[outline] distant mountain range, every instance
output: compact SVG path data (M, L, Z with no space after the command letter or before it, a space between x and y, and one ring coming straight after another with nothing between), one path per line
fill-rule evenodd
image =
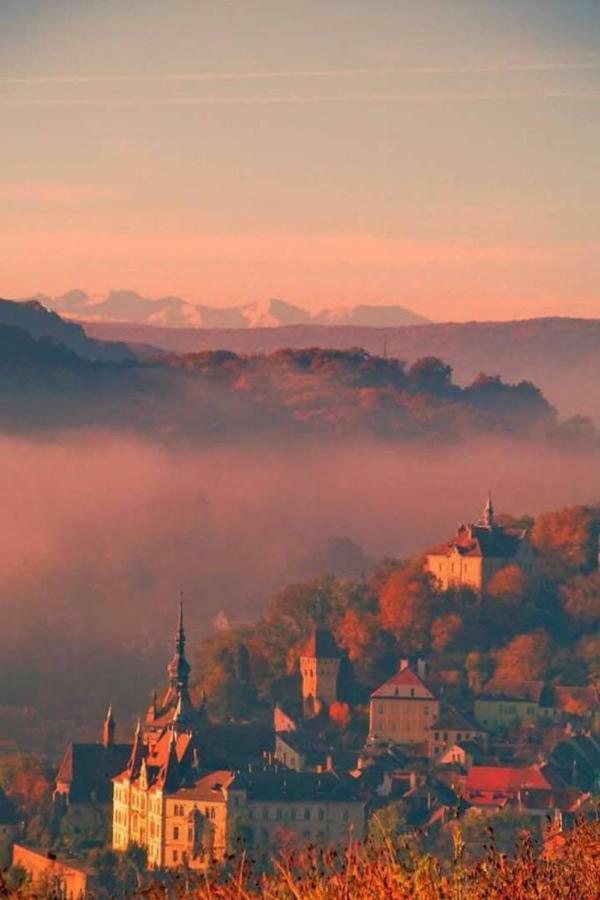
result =
M370 326L374 327L415 325L428 322L425 318L401 306L360 305L347 308L332 308L313 314L303 308L275 299L223 308L194 304L173 295L152 300L130 290L112 290L105 296L92 296L81 290L73 290L56 297L39 294L32 298L48 308L68 317L91 322L113 321L170 327L251 329L305 324Z

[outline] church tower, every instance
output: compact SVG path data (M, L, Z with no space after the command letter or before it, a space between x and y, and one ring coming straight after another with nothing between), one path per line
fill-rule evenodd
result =
M334 637L329 629L315 626L308 641L302 651L300 659L300 667L302 682L303 713L305 718L311 718L319 714L322 709L329 706L338 699L338 679L341 662L341 654Z
M114 746L116 725L112 710L112 705L110 705L107 712L106 718L103 724L102 741L103 746L107 748Z
M491 492L488 492L488 494L483 514L482 524L489 529L493 529L495 525L494 516L494 509L492 501Z

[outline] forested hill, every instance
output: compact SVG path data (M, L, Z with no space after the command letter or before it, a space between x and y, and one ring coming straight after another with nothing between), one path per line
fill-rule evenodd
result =
M238 353L266 353L287 347L296 348L316 346L344 349L359 346L374 354L387 354L410 363L423 356L439 356L452 366L457 380L462 384L472 380L481 371L491 374L500 374L509 381L529 380L537 384L562 416L588 415L600 423L600 393L595 389L600 380L600 319L541 318L521 321L424 324L416 326L376 328L371 327L300 325L275 328L225 329L168 328L120 323L84 323L85 330L91 336L108 340L119 340L153 345L174 353L200 352L206 350L228 349Z
M537 387L526 381L512 386L496 376L480 375L464 388L453 383L451 367L435 356L422 358L409 367L396 360L371 355L362 350L287 349L268 355L242 356L226 351L167 357L151 362L131 361L120 363L90 362L47 340L36 341L20 329L0 326L2 383L1 388L0 427L9 430L32 430L85 425L128 428L159 436L225 441L245 437L260 439L266 435L375 436L386 439L413 440L435 437L446 441L481 434L545 437L597 443L597 435L589 424L558 424L556 413Z

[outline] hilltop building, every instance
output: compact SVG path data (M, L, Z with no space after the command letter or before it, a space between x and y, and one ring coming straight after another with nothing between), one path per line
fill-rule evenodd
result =
M432 574L441 590L446 590L452 587L467 587L484 596L490 581L499 570L511 565L516 565L529 573L535 568L535 554L526 531L502 527L496 522L492 499L488 496L481 520L476 524L461 524L453 538L433 548L426 556L426 570Z
M427 686L422 678L410 668L407 660L402 660L398 672L370 695L369 737L374 740L387 740L396 744L416 744L427 741L430 735L429 726L439 718L439 700Z
M205 711L194 709L189 696L189 665L186 659L183 614L181 607L173 657L168 667L169 685L162 702L152 704L143 726L139 724L129 759L114 780L113 825L113 848L123 851L133 843L147 848L149 866L175 868L183 864L200 869L243 842L244 846L267 850L289 842L307 843L311 840L323 845L345 843L351 834L358 839L363 835L366 802L353 778L342 779L335 772L302 773L276 766L250 767L244 772L237 769L207 769L203 738L207 732ZM314 634L306 658L313 660L313 670L308 672L309 696L327 702L334 697L331 667L321 665L334 659L335 642Z

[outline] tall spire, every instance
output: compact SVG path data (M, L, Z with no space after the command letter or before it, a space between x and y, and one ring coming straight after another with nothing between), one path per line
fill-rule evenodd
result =
M169 692L174 699L182 696L185 704L189 699L188 692L188 687L190 668L185 656L185 646L186 642L184 626L183 611L183 594L180 593L178 620L177 628L175 638L175 652L167 668L169 679Z
M103 724L102 739L102 744L106 749L114 744L116 725L114 718L111 704L108 708L107 714Z
M494 525L494 510L492 500L491 491L488 490L487 500L484 509L483 524L491 529Z

